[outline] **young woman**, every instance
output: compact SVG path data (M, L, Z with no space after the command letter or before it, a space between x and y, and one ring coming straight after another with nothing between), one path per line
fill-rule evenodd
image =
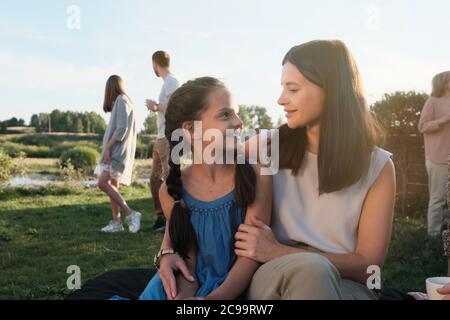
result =
M259 174L260 167L237 163L225 164L226 153L236 154L237 142L236 137L242 128L242 123L237 115L238 108L223 83L212 77L201 77L187 82L174 92L169 101L166 114L166 136L169 141L171 152L169 176L160 190L160 198L167 225L160 252L156 259L160 261L160 270L151 280L139 299L179 299L193 297L208 299L234 299L241 295L248 285L259 264L251 259L245 258L236 258L234 251L234 236L239 225L244 222L250 224L256 217L265 223L270 223L271 191L272 182L270 176L263 176ZM182 128L186 134L194 159L201 159L206 150L212 150L212 144L221 141L211 153L214 163L201 161L181 170L175 149L179 141L173 138L173 133ZM202 126L200 139L194 133L194 121L200 121ZM205 137L212 131L221 135L211 142ZM184 276L173 276L180 266Z
M426 102L423 108L419 122L419 131L424 134L425 155L429 189L429 202L427 215L428 229L429 236L438 236L440 232L447 192L446 185L448 181L448 156L450 153L450 71L446 71L435 76L432 81L432 92L430 97Z
M368 277L382 267L387 250L391 232L395 193L395 177L391 154L377 147L377 129L366 104L356 63L344 43L340 41L313 41L291 48L284 58L281 77L282 91L278 101L286 113L287 124L280 128L280 169L273 179L273 202L272 227L262 222L255 226L243 224L236 235L236 255L264 263L254 275L249 291L249 299L375 299L375 294L365 285Z
M130 185L135 154L136 144L136 136L135 119L132 101L125 93L123 80L118 75L112 75L107 81L106 85L103 109L106 112L111 112L110 120L103 137L103 142L102 153L97 167L95 171L98 175L98 187L109 196L111 204L112 214L112 219L108 225L100 230L104 232L118 232L124 230L121 220L120 208L126 215L126 222L131 233L139 232L141 215L140 213L131 209L119 192L119 184Z

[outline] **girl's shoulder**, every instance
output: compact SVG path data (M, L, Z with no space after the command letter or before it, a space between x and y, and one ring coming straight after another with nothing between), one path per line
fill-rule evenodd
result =
M115 103L115 104L119 104L132 106L133 105L131 100L127 95L123 94L117 96Z

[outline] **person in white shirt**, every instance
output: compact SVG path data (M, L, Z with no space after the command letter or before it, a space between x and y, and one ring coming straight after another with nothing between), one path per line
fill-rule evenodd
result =
M165 135L165 113L168 101L172 93L179 87L179 83L175 76L170 72L170 58L169 54L163 51L155 51L152 56L153 69L157 77L162 78L164 82L157 102L151 99L146 99L146 105L149 111L156 112L157 122L157 139L154 144L153 148L152 159L153 160L149 186L151 191L154 205L154 211L156 215L156 220L152 228L158 232L164 232L165 220L159 199L159 190L162 183L167 177L169 172L169 167L168 163L169 157L169 145Z

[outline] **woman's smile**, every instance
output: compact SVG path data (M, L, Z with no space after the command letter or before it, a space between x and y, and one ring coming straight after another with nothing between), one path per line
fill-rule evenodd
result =
M297 109L293 109L289 110L285 109L284 112L285 110L285 115L287 118L291 116L296 112L298 111Z

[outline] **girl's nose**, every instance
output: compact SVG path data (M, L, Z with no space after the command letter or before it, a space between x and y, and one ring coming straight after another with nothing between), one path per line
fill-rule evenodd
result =
M233 127L236 129L242 129L243 124L241 120L238 115L235 115L234 119L233 120Z

